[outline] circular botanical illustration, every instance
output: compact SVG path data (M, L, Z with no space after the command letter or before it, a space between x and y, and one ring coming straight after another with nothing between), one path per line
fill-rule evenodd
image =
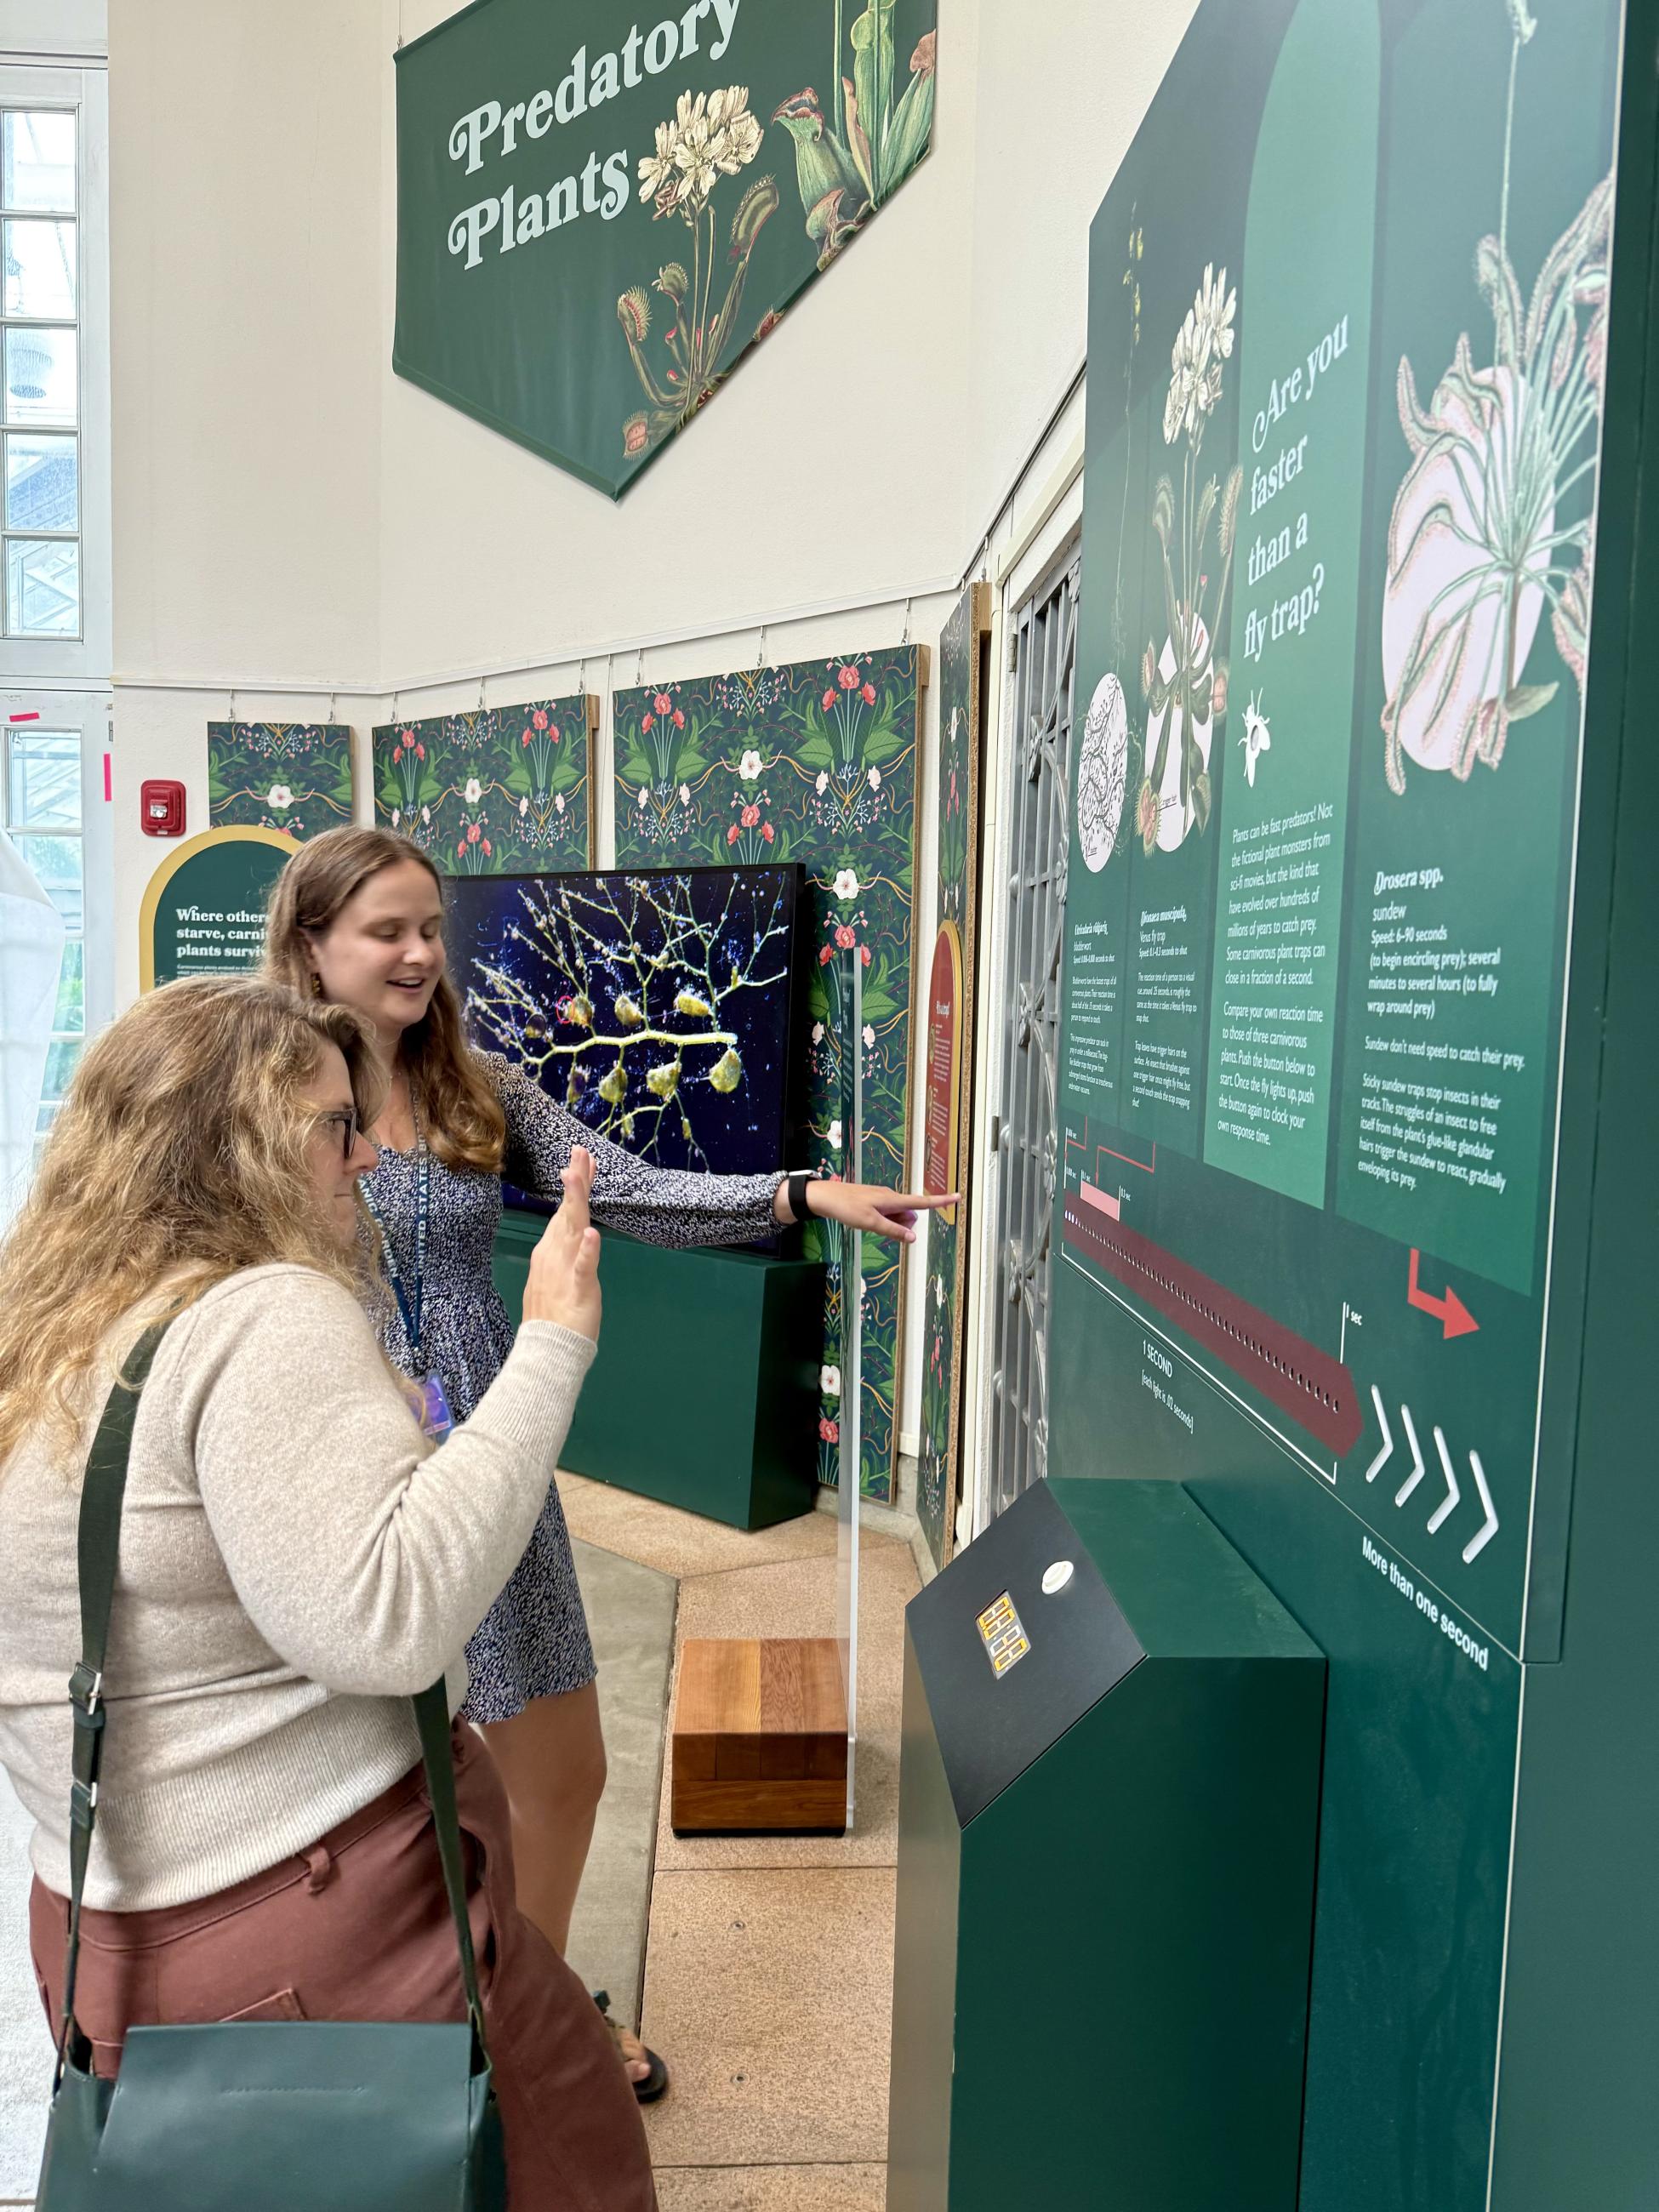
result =
M1079 759L1076 805L1080 846L1086 866L1096 873L1103 870L1115 847L1125 799L1128 752L1127 703L1118 676L1108 672L1097 685L1088 710Z

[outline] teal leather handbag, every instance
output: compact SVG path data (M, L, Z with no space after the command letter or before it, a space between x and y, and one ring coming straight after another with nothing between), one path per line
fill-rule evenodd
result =
M283 2021L134 2027L126 2036L117 2079L97 2078L74 2008L83 1886L98 1811L99 1773L107 1714L103 1674L131 1439L138 1400L166 1324L141 1337L105 1407L88 1461L77 1527L82 1657L72 1677L71 1893L62 2024L37 2212L501 2212L507 2203L504 2154L467 1914L445 1686L441 1680L414 1699L444 1881L456 1932L468 2019L455 2025Z

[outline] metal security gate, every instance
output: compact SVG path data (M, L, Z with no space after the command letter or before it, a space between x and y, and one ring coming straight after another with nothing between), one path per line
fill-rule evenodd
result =
M993 1127L997 1297L992 1322L988 1515L993 1517L1047 1471L1050 1249L1056 1173L1056 1086L1061 961L1070 823L1069 781L1079 569L1075 541L1060 567L1024 603L1014 619L1011 666L1010 786L1006 794L1006 913L998 1085Z

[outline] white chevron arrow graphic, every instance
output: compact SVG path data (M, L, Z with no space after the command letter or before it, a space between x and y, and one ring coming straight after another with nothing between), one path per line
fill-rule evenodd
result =
M1462 1555L1465 1564L1471 1563L1489 1541L1499 1525L1479 1455L1472 1449L1468 1455L1471 1469L1486 1517L1482 1527L1464 1547Z
M1401 1413L1413 1459L1413 1469L1395 1497L1396 1507L1403 1506L1423 1477L1425 1471L1424 1461L1409 1407L1402 1401Z
M1378 1474L1393 1453L1394 1443L1379 1388L1374 1383L1371 1387L1371 1394L1377 1419L1383 1439L1382 1446L1367 1468L1365 1477L1367 1483L1374 1482Z
M1426 1523L1429 1534L1437 1533L1460 1502L1461 1494L1443 1431L1437 1425L1432 1432L1447 1485L1447 1495Z

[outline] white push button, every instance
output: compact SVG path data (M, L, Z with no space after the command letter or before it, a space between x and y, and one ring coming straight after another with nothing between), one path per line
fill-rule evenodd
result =
M1045 1595L1053 1595L1063 1589L1070 1583L1073 1574L1073 1563L1068 1559L1060 1559L1050 1565L1042 1574L1041 1588Z

